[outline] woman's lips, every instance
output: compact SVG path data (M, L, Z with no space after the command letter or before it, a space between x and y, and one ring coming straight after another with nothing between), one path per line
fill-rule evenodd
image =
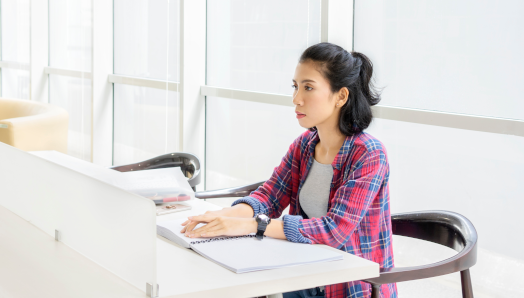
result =
M299 119L304 117L307 115L300 113L296 112L296 118Z

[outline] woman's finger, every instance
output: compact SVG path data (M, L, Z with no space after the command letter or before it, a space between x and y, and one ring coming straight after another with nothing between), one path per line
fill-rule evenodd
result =
M223 227L217 226L215 226L215 227L204 230L199 233L198 233L191 237L194 237L192 238L201 237L212 237L216 236L225 235L225 231Z
M203 222L208 222L206 223L213 221L213 220L218 217L216 216L211 215L207 214L208 215L204 214L205 215L201 215L188 217L188 219L192 221Z
M211 230L206 232L202 234L201 233L201 237L212 237L225 235L223 229L217 229L215 230Z
M190 223L186 225L184 233L188 233L192 231L199 223L200 222L191 221Z
M189 233L188 233L190 237L198 237L204 233L205 233L210 230L213 230L217 228L218 222L216 221L212 221L204 226L194 230Z
M192 221L188 220L181 224L183 227L181 231L179 232L184 233L185 233L185 232L187 228L187 226L185 226L191 222Z

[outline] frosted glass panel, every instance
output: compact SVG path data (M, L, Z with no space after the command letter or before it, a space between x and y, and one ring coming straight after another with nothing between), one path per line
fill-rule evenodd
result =
M371 57L376 69L377 86L385 87L381 104L387 105L518 119L524 119L524 102L520 98L524 91L524 84L520 83L524 75L523 36L524 20L521 15L524 10L524 2L516 0L490 1L457 1L368 0L355 2L354 49Z
M207 2L207 85L273 93L292 94L290 86L293 74L300 55L307 47L320 42L320 0L253 1L245 0L212 0Z
M50 103L65 108L69 114L68 152L68 154L91 162L91 143L92 121L92 83L90 79L85 79L56 75L49 75L50 85L49 89L50 95Z
M114 0L114 73L132 76L166 80L166 74L169 68L168 81L179 81L179 1L174 0L170 1L124 0Z
M29 71L11 68L1 68L1 96L8 98L29 99Z
M269 179L274 169L278 165L292 143L305 129L299 126L295 113L292 107L213 97L207 97L206 140L206 160L207 164L206 173L207 177L206 188L210 190L247 184Z
M29 50L30 48L30 7L29 0L2 0L0 3L0 26L1 30L0 34L1 40L0 60L9 62L9 67L2 67L0 71L1 82L0 87L0 96L10 98L29 99L29 73L28 68L30 60Z
M143 198L76 171L4 144L0 142L0 154L3 158L0 179L2 186L0 190L0 204L26 220L50 236L50 241L58 229L61 241L95 263L103 267L144 292L146 283L156 283L156 217L154 204L151 200ZM86 171L98 166L98 171L106 171L110 176L114 171L56 152L46 152L52 153L66 164L70 162L78 166L79 162Z
M114 165L120 165L137 162L170 152L178 151L179 113L178 92L142 87L118 84L114 84Z
M2 0L0 3L0 9L1 13L0 17L1 23L1 43L2 47L0 60L5 61L19 62L28 64L30 60L29 52L30 44L30 5L29 0Z
M92 0L49 0L49 38L50 58L49 65L54 67L91 72L92 46Z
M524 258L521 252L524 241L515 231L522 228L521 211L524 207L522 199L522 183L524 176L524 138L515 136L503 135L417 124L379 119L375 119L368 132L384 143L387 150L391 168L390 192L391 196L391 208L393 213L423 210L448 210L460 213L470 219L476 228L479 235L479 257L477 265L472 268L473 281L485 286L487 291L507 293L517 291L522 294L522 289L511 285L512 276L520 276L521 269L524 264ZM500 297L516 297L522 295L501 295ZM490 297L499 297L498 293Z

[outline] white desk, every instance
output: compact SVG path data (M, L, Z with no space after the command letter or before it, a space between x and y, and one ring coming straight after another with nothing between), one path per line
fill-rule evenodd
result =
M297 266L271 270L267 270L241 274L234 273L202 257L191 250L180 247L158 236L157 247L157 269L158 283L160 287L160 297L253 297L292 291L301 289L374 277L379 276L379 265L375 263L324 245L322 247L338 252L344 256L344 260ZM195 214L201 214L208 210L218 210L222 208L208 202L195 200L191 203L193 210L158 217L156 222L177 218L185 217Z
M56 241L32 225L3 207L0 208L0 298L49 297L57 298L82 297L144 297L144 293L137 289L60 242ZM344 261L330 262L240 274L236 274L202 257L190 250L178 246L158 237L157 242L157 274L161 297L253 297L329 284L374 277L378 276L379 268L377 264L337 250L327 247L344 255ZM221 208L208 202L200 201L192 201L193 210L162 216L159 221L187 216Z

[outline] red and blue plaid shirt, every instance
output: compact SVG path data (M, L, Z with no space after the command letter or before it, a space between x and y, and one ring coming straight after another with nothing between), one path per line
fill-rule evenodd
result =
M289 214L283 217L285 234L288 240L294 242L314 244L324 244L375 262L382 268L393 268L392 234L389 201L389 166L385 149L382 143L370 135L364 132L347 137L333 163L333 176L330 191L327 215L320 218L308 218L300 207L298 195L312 165L315 147L319 140L318 133L314 131L307 131L294 141L278 167L276 167L270 179L248 196L234 202L233 205L240 203L248 203L254 210L255 214L264 213L273 218L279 218L285 208L289 206ZM365 282L356 281L326 286L326 297L334 298L351 297L371 297L371 285ZM397 297L396 284L381 285L381 297L393 298Z

